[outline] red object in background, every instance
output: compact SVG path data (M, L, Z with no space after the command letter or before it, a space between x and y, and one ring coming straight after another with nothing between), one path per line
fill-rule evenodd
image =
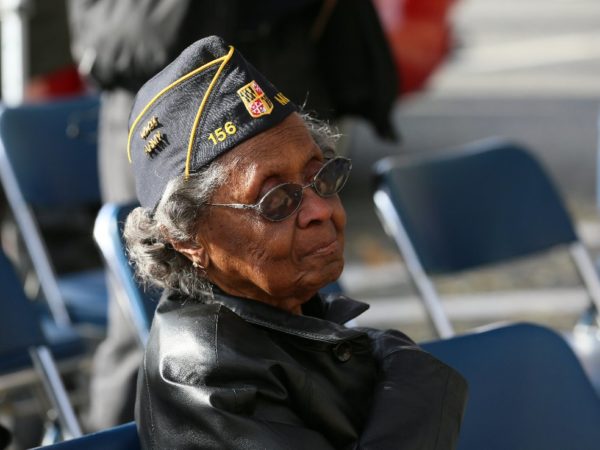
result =
M445 58L451 48L452 38L449 17L450 9L456 0L372 0L378 13L399 73L399 91L401 96L424 88L428 79Z
M37 76L28 81L26 89L26 101L41 101L56 98L82 94L86 91L86 87L75 65L70 65L46 74Z

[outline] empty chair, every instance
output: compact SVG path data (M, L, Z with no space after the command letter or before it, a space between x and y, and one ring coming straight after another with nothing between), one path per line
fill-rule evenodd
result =
M74 210L101 204L97 171L96 134L98 107L98 97L85 97L65 101L0 108L0 180L32 264L40 283L41 291L55 320L64 324L70 321L104 327L106 322L106 289L103 270L76 271L57 277L54 267L34 214L34 209L57 212ZM80 255L82 266L86 261L86 255Z
M536 159L524 148L514 143L499 139L490 139L459 148L429 153L386 158L376 163L375 190L374 199L377 212L386 230L393 238L401 251L409 272L424 302L435 329L441 337L452 336L454 330L445 312L430 276L437 274L449 274L536 253L560 245L567 246L595 307L600 306L600 285L589 255L578 237L571 219L553 183Z
M63 437L75 437L81 434L79 425L54 362L53 354L60 359L77 358L84 353L84 346L79 336L66 330L61 330L61 338L56 332L52 352L48 348L49 342L40 323L37 311L25 295L20 281L6 256L0 251L0 284L2 288L2 299L0 303L0 380L11 374L18 373L17 379L22 377L22 372L33 367L41 379L52 406L56 412Z
M467 379L469 386L469 396L458 444L458 450L528 450L597 449L600 441L600 400L570 347L559 334L545 327L529 324L513 324L489 329L434 342L423 344L424 349L456 369Z
M140 449L140 445L135 423L131 422L129 423L66 441L51 445L39 447L48 450L104 450L108 449L113 450L136 450Z

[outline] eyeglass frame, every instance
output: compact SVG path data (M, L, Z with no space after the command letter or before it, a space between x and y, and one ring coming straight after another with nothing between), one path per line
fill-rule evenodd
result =
M207 203L206 206L213 206L228 207L233 209L248 210L254 210L262 217L272 222L279 222L285 220L293 215L301 206L303 198L303 193L305 189L311 187L316 194L322 198L329 198L339 193L343 188L348 180L352 165L351 159L340 156L335 156L334 158L328 159L314 176L311 182L305 185L290 182L282 183L272 188L267 192L254 204L230 203ZM301 195L297 205L288 215L279 219L273 219L268 217L261 213L260 206L264 199L275 190L286 185L291 185L300 186ZM328 195L323 195L316 190L315 186L319 176L327 166L329 164L337 160L343 160L349 163L345 179L341 186L334 192Z

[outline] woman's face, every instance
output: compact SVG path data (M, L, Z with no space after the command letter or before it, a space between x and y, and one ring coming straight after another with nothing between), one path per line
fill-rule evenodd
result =
M312 188L303 190L303 199L299 208L294 214L280 222L269 221L253 210L244 210L221 207L211 207L198 229L197 242L200 254L209 279L227 293L266 302L299 314L301 305L326 284L337 279L343 270L344 231L346 215L338 196L320 198ZM277 126L246 141L221 158L227 169L227 181L216 191L211 203L233 203L254 204L270 189L282 183L289 182L305 185L310 182L323 163L323 156L298 114L292 114Z

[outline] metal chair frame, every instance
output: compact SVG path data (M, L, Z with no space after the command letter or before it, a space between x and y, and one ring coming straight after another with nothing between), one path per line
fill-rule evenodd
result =
M44 390L57 417L63 437L67 438L81 436L81 430L58 371L55 360L49 348L50 344L42 328L37 310L25 295L21 283L5 255L0 250L0 281L2 285L4 297L0 309L0 360L2 364L0 371L0 377L17 373L19 377L23 377L22 373L32 367L42 382ZM79 355L83 348L80 337L71 332L76 346L72 347ZM2 386L8 390L14 386ZM70 351L66 356L75 356Z
M109 284L121 311L128 317L135 331L139 344L144 347L148 338L151 320L145 305L148 301L144 296L143 291L136 281L134 271L129 262L122 239L122 225L127 215L136 205L123 205L108 203L103 205L98 214L94 228L94 238L100 250L108 270Z

